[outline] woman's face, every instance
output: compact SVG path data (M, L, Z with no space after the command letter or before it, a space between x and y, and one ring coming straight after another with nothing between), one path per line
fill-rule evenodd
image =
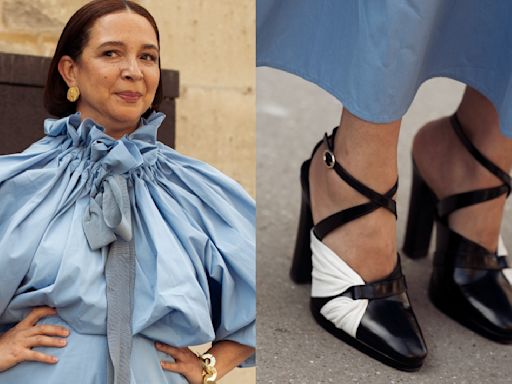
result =
M61 61L68 60L69 66L63 63L62 68L69 76L66 82L69 86L74 85L78 86L81 95L77 103L77 111L81 113L82 119L91 118L106 129L107 133L117 139L137 128L141 116L152 104L159 82L159 48L155 31L147 19L135 13L123 12L104 16L96 20L89 33L89 40L77 62L65 57ZM65 80L67 76L61 71Z

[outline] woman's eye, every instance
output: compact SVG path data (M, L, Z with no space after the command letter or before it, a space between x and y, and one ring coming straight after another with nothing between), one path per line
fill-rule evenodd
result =
M141 57L142 60L156 62L158 59L156 55L150 54L142 54Z
M110 57L116 57L117 55L117 53L116 52L112 50L108 50L108 51L103 52L103 56Z

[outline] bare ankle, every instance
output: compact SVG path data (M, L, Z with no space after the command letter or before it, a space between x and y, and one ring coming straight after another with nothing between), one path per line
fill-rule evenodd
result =
M425 124L415 137L413 148L413 155L421 175L440 200L458 193L500 186L502 182L479 163L462 144L454 132L447 117ZM463 209L457 210L449 216L449 224L452 229L490 250L495 249L499 233L502 213L505 199L503 197Z

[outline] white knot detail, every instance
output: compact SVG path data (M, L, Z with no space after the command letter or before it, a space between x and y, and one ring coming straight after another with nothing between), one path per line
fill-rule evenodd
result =
M499 239L497 254L501 256L508 256L508 252L506 248L501 235L500 234ZM512 268L508 267L510 268L505 268L503 269L503 273L505 277L512 286Z
M312 273L312 297L328 297L337 295L342 293L352 286L361 285L365 284L364 280L337 255L317 238L311 230L311 243L313 270ZM337 327L354 337L356 336L357 329L366 310L368 303L368 299L363 299L355 300L348 297L342 296L331 300L324 305L320 311L323 316L330 321Z

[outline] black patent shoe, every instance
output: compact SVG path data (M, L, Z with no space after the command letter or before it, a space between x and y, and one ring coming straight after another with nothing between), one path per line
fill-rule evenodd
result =
M312 282L312 271L318 281L321 273L319 265L327 260L321 252L313 251L319 244L334 255L330 258L335 263L342 264L342 269L355 280L348 279L343 281L344 288L334 288L330 295L315 295L315 280L313 283L310 309L317 323L337 338L378 360L397 369L408 371L414 371L420 368L427 354L426 346L420 329L410 304L406 290L405 278L402 274L399 255L396 267L392 273L384 279L370 283L365 283L360 276L324 245L321 241L326 235L345 224L381 208L387 209L396 216L396 204L393 197L398 187L398 181L386 194L380 194L357 180L335 160L333 146L336 128L330 136L325 135L324 140L328 149L323 154L324 163L350 186L369 199L367 203L358 205L333 214L314 225L311 210L309 188L309 170L311 159L304 162L301 169L302 205L294 255L290 275L293 281L300 284ZM336 316L342 319L350 317L344 306L337 307L340 300L355 313L356 320L342 326L330 312L342 312ZM327 271L328 278L334 278L333 268ZM321 141L314 149L313 155L320 145Z
M488 250L451 229L448 224L449 215L459 209L494 199L504 194L510 195L511 181L510 176L485 157L470 141L465 135L455 114L450 119L453 128L464 146L479 163L504 183L497 187L466 192L454 195L438 200L435 195L422 178L414 163L412 188L406 235L403 250L410 258L420 258L427 255L434 220L436 224L436 249L434 254L432 275L429 286L429 296L432 303L441 311L464 326L490 339L503 343L512 343L512 286L503 273L503 269L508 267L506 256Z

